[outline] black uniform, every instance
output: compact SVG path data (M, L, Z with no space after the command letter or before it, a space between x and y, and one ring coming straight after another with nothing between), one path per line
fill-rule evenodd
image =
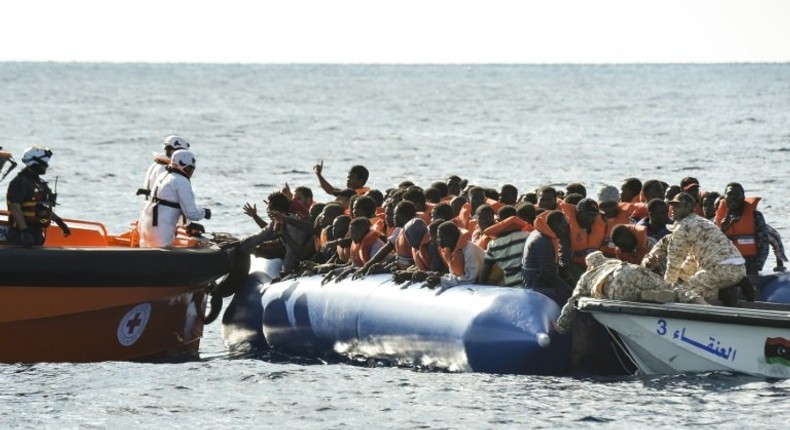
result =
M46 227L50 224L52 193L46 182L39 175L29 168L25 168L10 182L7 192L7 202L9 209L12 203L21 204L28 230L33 238L33 245L39 246L44 243ZM10 227L8 235L8 241L21 246L20 231L12 215L9 212L9 221Z

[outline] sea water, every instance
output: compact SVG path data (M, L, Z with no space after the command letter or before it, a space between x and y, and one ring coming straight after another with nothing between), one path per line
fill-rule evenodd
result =
M179 134L190 140L198 162L193 182L198 204L212 209L213 218L204 222L207 230L243 236L257 229L241 209L246 201L265 211L264 197L286 184L311 186L318 201L328 200L311 171L323 159L326 179L342 187L349 166L362 163L371 171L369 186L384 190L408 179L422 186L456 173L474 184L497 188L509 182L523 193L545 184L584 183L592 196L604 184L619 186L623 178L659 179L675 185L686 175L699 178L703 191L721 191L729 181L742 182L748 195L763 196L760 208L769 224L790 239L790 200L787 162L790 151L790 64L725 65L588 65L388 66L366 65L205 65L0 63L0 145L17 156L31 144L47 145L55 151L47 177L57 187L59 216L102 221L113 234L127 230L144 203L134 194L164 135ZM784 427L790 399L790 381L771 381L730 374L574 378L450 373L266 357L231 359L224 350L218 322L206 327L199 361L176 364L125 363L0 365L0 428L312 428L444 428L671 427L696 425L720 427Z

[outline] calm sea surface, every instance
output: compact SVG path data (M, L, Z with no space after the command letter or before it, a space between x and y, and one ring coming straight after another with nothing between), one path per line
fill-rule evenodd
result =
M722 191L728 181L743 182L748 194L763 196L761 207L769 223L790 239L790 168L790 65L454 66L338 66L24 64L0 64L0 145L20 158L23 148L40 142L55 151L47 177L57 185L60 216L103 221L112 233L123 232L139 213L143 202L134 194L164 135L181 134L191 141L199 164L193 182L199 203L212 209L214 217L204 223L208 230L244 235L255 231L254 223L240 211L244 202L257 203L284 184L312 186L319 200L327 199L312 173L312 165L323 159L326 178L342 186L349 166L362 163L371 170L370 186L385 189L407 178L423 186L456 173L476 184L495 187L511 182L523 192L544 184L584 183L591 192L630 176L676 183L685 176L697 176L704 190ZM309 428L451 428L664 427L691 426L784 428L790 403L790 381L769 381L725 374L576 379L502 375L430 373L408 369L266 359L231 359L225 354L218 323L206 327L201 361L166 365L125 363L0 365L0 427L5 428Z

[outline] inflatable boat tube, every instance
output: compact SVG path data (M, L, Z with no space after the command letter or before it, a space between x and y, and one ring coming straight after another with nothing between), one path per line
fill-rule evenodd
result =
M552 300L534 291L521 289L473 285L456 287L440 292L416 284L406 287L394 284L389 275L373 275L361 280L332 281L322 287L320 276L299 278L264 286L262 300L263 335L270 346L302 352L335 352L351 357L382 359L401 365L415 365L457 371L518 374L562 374L568 371L570 352L570 337L551 334L550 322L558 317L560 309Z

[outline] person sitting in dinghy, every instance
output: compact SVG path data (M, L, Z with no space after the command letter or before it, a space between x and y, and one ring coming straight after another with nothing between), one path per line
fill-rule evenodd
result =
M70 236L70 229L60 217L56 215L52 209L54 205L54 195L45 181L40 177L46 173L52 153L50 149L38 146L33 146L24 151L22 161L26 167L11 181L7 190L7 199L9 215L9 222L8 241L13 244L27 247L44 245L46 229L52 220L62 229L64 236Z
M307 231L293 223L288 222L287 218L299 218L303 220L307 218L308 214L307 210L301 203L295 204L282 191L277 191L270 194L267 199L267 213L271 221L267 225L257 214L257 208L248 204L244 208L245 212L255 220L256 224L262 227L261 231L242 239L241 244L242 250L269 258L283 258L281 275L289 274L296 269L300 259L314 252L313 232Z
M184 149L173 153L172 159L165 174L160 176L152 191L152 198L148 201L141 214L138 226L140 234L140 247L157 247L162 248L171 246L175 235L177 224L182 215L192 222L211 218L211 210L196 205L190 180L195 170L196 162L194 154L188 150Z
M471 241L471 235L468 231L460 229L451 221L446 221L439 225L437 232L441 258L449 269L449 273L441 276L432 273L425 281L431 287L439 285L444 289L475 282L483 265L485 252Z

